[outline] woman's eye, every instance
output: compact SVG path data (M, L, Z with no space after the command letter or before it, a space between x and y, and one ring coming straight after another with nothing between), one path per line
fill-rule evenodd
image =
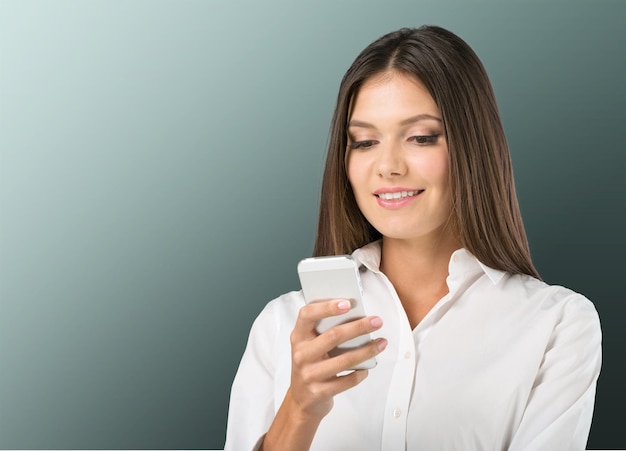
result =
M364 140L362 141L356 141L351 143L350 145L350 149L366 149L372 147L376 142L373 140Z
M437 141L440 135L439 134L436 134L432 135L423 135L413 136L409 138L409 140L421 145L435 144Z

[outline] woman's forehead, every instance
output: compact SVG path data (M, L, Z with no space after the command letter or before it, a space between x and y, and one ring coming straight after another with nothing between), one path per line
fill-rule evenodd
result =
M380 120L384 121L391 120L403 123L428 119L441 121L441 114L437 105L427 88L416 77L396 72L385 72L369 79L362 85L352 100L348 120L348 125L366 125Z

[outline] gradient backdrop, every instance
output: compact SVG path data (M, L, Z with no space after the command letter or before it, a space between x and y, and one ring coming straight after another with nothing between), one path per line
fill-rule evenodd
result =
M536 265L547 282L565 285L590 297L598 309L604 330L604 360L589 448L626 448L626 393L625 207L626 1L590 1L313 1L296 5L289 1L96 0L88 1L1 0L0 13L0 449L222 448L224 442L229 391L252 321L267 301L298 287L295 263L311 253L328 126L340 78L358 52L373 39L398 27L437 23L458 33L478 52L491 76L511 146L519 195Z

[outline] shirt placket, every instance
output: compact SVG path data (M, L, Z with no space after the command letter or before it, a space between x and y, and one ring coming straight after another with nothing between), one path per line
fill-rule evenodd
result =
M400 329L396 359L390 382L390 386L386 403L383 423L382 444L381 451L396 451L406 449L407 422L410 402L414 379L415 367L415 346L411 330L403 310L401 303L389 281L383 276L387 288L395 300L394 304L399 311L399 318L404 318L405 324L400 325Z

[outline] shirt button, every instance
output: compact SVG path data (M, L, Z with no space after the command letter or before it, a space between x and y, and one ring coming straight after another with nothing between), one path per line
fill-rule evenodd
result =
M401 416L401 409L399 408L395 408L392 413L393 417L397 419Z
M406 359L410 359L411 357L411 352L407 352L409 351L405 352L404 357Z

